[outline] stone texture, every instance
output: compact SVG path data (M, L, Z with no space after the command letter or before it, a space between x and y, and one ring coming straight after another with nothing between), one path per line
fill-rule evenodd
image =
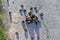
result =
M19 1L19 0L9 0L9 3L11 3L9 4L9 7L7 6L8 9L8 12L11 11L13 16L15 12L19 14L20 5L23 4L26 10L27 9L28 12L29 12L29 9L31 6L34 7L34 6L37 6L38 7L39 12L41 12L44 13L44 19L42 23L42 27L40 28L40 31L41 33L40 33L41 34L40 37L41 37L41 40L60 40L59 36L60 37L60 31L59 30L60 30L60 27L59 27L60 26L60 0L21 0ZM19 33L20 34L20 40L25 40L25 37L24 37L24 31L23 28L22 29L21 22L19 21L19 23L18 24L11 23L11 26L9 26L15 28ZM49 38L47 39L47 29L48 29L48 35L49 35ZM4 13L7 14L7 17L10 17L8 16L9 14L8 13ZM12 40L16 40L16 38L12 38ZM8 21L9 22L9 18L6 18ZM27 39L30 40L30 37ZM8 4L5 2L6 5ZM14 4L12 2L14 1ZM5 22L6 24L9 24ZM6 25L6 26L8 26ZM48 27L46 28L46 27ZM5 0L6 1L6 0ZM5 15L6 16L6 15ZM13 37L13 36L12 36Z

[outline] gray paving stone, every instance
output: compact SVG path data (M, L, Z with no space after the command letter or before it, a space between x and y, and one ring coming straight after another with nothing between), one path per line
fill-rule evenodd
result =
M40 28L40 38L41 38L41 40L60 40L59 36L60 37L60 31L59 31L60 27L59 26L60 26L60 0L21 0L19 1L19 0L9 0L9 2L10 4L9 4L10 6L8 8L12 12L12 15L16 12L16 13L19 13L19 10L20 10L20 6L22 4L24 5L25 9L27 9L28 12L30 7L32 6L32 7L37 6L39 11L41 11L42 13L44 13L44 24L42 23L42 27ZM20 40L25 40L25 37L24 37L24 31L23 28L22 29L21 22L19 21L19 23L18 24L11 23L11 27L14 27L19 33L20 34ZM46 25L49 31L48 31L48 34L49 34L49 39L47 39L47 31L45 26ZM30 36L29 36L28 40L30 40ZM12 3L14 1L14 4ZM17 40L13 38L14 40ZM46 24L44 25L44 24Z

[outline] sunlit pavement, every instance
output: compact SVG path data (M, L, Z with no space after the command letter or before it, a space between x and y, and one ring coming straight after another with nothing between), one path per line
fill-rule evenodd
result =
M23 4L26 10L27 9L29 12L29 9L32 5L32 7L37 6L39 11L42 11L40 12L44 13L44 22L47 27L49 31L49 39L48 40L60 40L60 30L59 32L60 28L60 5L59 7L60 3L60 0L38 0L40 1L34 0L19 0L21 1L17 0L9 0L10 5L8 7L9 11L11 11L12 12L12 18L14 18L13 16L15 13L19 14L20 5ZM11 27L12 27L11 31L14 27L14 31L15 29L19 34L19 36L20 40L26 40L24 35L24 31L21 25L21 20L20 19L22 18L18 17L19 18L17 22L15 19L12 20ZM40 39L43 40L47 40L47 31L46 28L42 22L42 27L40 29ZM11 38L12 40L16 40L16 38L12 36ZM29 36L27 40L30 40L30 36ZM11 34L15 33L13 32L14 33L9 33ZM12 3L13 2L15 3ZM36 36L35 35L35 37L36 37Z

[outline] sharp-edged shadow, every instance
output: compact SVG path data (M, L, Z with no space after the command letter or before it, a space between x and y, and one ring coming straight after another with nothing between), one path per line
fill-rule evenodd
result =
M25 27L25 23L22 23L23 31L24 29L24 33L26 40L28 37L28 32L26 28L25 30L26 25Z
M33 23L29 23L31 24L27 24L28 31L30 36L31 40L34 40L34 36L35 38L34 33L34 27Z
M37 33L37 40L40 40L40 31L41 23L37 22L39 23L35 24L34 28L35 30L36 35Z

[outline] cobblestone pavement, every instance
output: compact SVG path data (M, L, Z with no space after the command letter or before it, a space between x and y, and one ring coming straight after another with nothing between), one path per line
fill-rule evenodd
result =
M12 19L11 27L13 27L11 28L12 31L14 32L9 34L12 34L11 37L12 40L16 40L16 36L14 34L17 31L19 33L19 37L20 39L19 40L26 40L24 35L24 31L21 25L21 20L22 20L22 18L21 19L19 14L20 6L22 4L24 5L25 9L27 9L27 11L29 11L29 9L31 6L34 7L34 6L37 6L38 10L39 10L39 14L40 12L44 13L44 20L43 20L44 22L42 22L42 27L40 28L40 40L60 40L59 36L60 37L60 31L59 30L60 30L60 27L59 27L60 26L60 20L59 20L60 19L60 8L59 8L60 6L59 6L60 5L60 0L21 0L19 1L19 0L9 0L9 6L7 6L10 12L11 11L12 14L12 17L13 19ZM18 20L16 21L13 16L14 14L17 13L18 17L17 18ZM47 34L49 35L49 38L47 39ZM30 40L30 35L27 40ZM14 28L14 30L12 30L12 28ZM47 33L47 29L48 29L48 33ZM16 24L15 22L17 22ZM46 27L47 27L47 28ZM14 31L15 30L15 31ZM35 33L36 34L36 33ZM36 37L36 36L35 37ZM36 40L36 39L35 40Z

